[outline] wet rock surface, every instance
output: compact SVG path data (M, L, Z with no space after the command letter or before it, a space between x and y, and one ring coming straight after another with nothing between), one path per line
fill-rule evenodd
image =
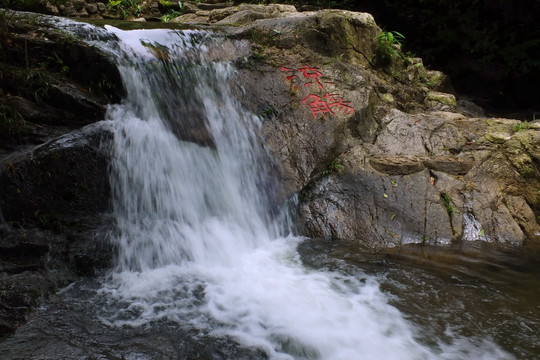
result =
M129 326L123 327L120 332L117 327L108 325L96 319L103 315L103 310L111 307L106 298L95 296L100 284L91 280L83 280L64 290L61 296L53 296L45 307L40 308L28 324L19 330L17 336L9 338L2 342L2 355L11 358L20 358L50 360L57 360L59 355L80 359L89 359L99 357L118 359L128 356L153 359L236 359L240 360L269 359L263 348L247 347L230 336L217 337L194 328L189 325L179 326L176 322L165 319L157 320L147 326L133 327Z
M2 34L0 64L0 110L2 114L0 154L15 150L23 145L33 145L43 143L53 136L57 136L90 123L103 119L107 103L120 101L124 91L116 65L104 54L97 49L82 42L72 35L40 20L40 15L29 13L7 13L2 15Z
M108 221L105 215L108 209L109 200L108 168L101 144L97 147L93 146L91 137L87 133L79 139L74 135L70 138L53 141L34 150L15 154L3 159L0 175L0 186L2 190L0 205L3 224L0 229L0 334L11 331L24 322L27 313L54 292L82 276L92 276L111 265L114 250L107 240L104 226Z
M83 127L88 124L104 119L107 103L121 100L123 89L116 66L100 51L83 43L71 35L40 22L37 14L3 14L0 64L0 269L0 336L25 322L28 312L57 290L82 276L92 275L110 265L113 251L107 242L102 227L107 221L106 216L109 204L108 157L107 145L110 135L97 127Z

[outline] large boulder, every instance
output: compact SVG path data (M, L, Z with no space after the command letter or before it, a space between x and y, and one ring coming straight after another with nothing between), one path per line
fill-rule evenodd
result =
M105 215L109 206L108 158L106 145L111 136L96 127L91 127L61 137L30 151L18 152L2 159L0 170L0 186L2 193L0 202L0 333L9 332L25 321L27 313L60 287L66 286L80 276L93 276L99 271L111 265L113 250L103 227L108 221Z
M510 144L516 136L534 137L540 128L535 126L524 133L511 135L511 126L521 124L517 121L466 118L455 114L438 112L410 115L393 111L382 120L392 120L380 132L375 143L368 146L354 141L335 161L343 166L341 171L334 171L314 181L301 199L301 213L307 233L321 237L329 237L362 243L372 248L378 248L412 243L441 244L470 240L481 240L511 245L518 245L537 239L540 230L535 217L539 204L537 170L524 147L490 142L487 123L493 121L506 125Z
M36 14L20 13L13 13L0 18L0 25L6 30L0 41L0 47L3 51L0 57L0 120L0 153L11 151L22 145L42 143L53 137L104 118L107 104L120 101L124 93L123 87L118 70L112 59L97 48L87 44L68 33L56 28Z
M0 206L5 221L23 226L29 223L38 223L52 225L56 223L60 226L65 223L85 216L106 211L108 207L109 192L108 171L108 156L102 144L102 139L107 139L106 133L93 127L74 132L29 151L18 152L4 158L0 170L0 184L3 190Z
M459 101L446 77L438 72L425 70L420 59L408 58L395 46L388 63L377 63L376 58L382 45L376 36L382 33L369 14L327 10L318 12L278 13L230 30L234 35L249 39L253 44L253 55L245 62L240 63L239 80L252 96L243 100L245 105L266 119L263 130L265 142L274 155L283 183L282 199L299 193L299 220L304 235L350 241L375 250L411 243L438 244L479 240L512 246L537 243L540 229L537 220L540 210L537 152L540 125L516 120L481 117L482 110L473 104Z
M0 57L0 320L0 335L11 331L24 322L29 311L55 291L82 276L92 275L110 265L113 251L102 228L108 221L106 214L109 208L108 154L107 145L112 135L97 125L86 125L104 119L107 103L119 101L124 91L117 68L109 58L95 47L89 46L68 33L55 29L33 14L13 14L0 19L3 32L0 44L3 51Z

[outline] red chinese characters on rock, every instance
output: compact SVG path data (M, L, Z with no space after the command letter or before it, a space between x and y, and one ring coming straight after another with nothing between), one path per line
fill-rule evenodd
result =
M292 85L295 83L297 75L296 74L297 72L301 72L304 79L306 79L309 81L303 83L303 87L307 87L311 85L315 82L320 89L324 89L324 87L318 78L323 76L323 74L315 68L304 65L302 68L294 69L282 66L280 70L293 73L285 78L291 81L291 85L294 90L298 90L298 85Z
M321 96L313 93L308 94L301 102L310 108L314 120L319 114L323 117L327 114L334 116L340 112L345 115L352 115L355 109L350 105L351 101L344 101L342 97L338 94L332 94L328 92ZM301 79L305 81L301 84L306 88L315 84L319 91L321 90L325 90L321 79L324 75L316 68L305 65L297 69L290 68L282 66L281 71L289 72L292 73L285 78L291 82L291 88L295 91L299 89L299 84L297 83L298 73L299 71L301 74ZM333 85L333 83L323 82L326 84Z
M326 101L322 100L321 97L313 94L309 94L306 98L302 100L302 103L308 105L312 113L314 120L319 113L324 117L327 113L331 115L335 116L335 114L328 105Z
M326 93L324 97L327 101L329 108L334 109L335 107L336 111L341 111L343 114L348 115L352 114L354 112L354 108L348 104L352 103L349 101L343 101L343 99L341 96L340 98L338 94L332 94Z

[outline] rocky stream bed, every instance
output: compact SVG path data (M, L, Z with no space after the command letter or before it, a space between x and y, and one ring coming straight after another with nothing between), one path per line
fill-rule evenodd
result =
M385 50L377 37L382 32L371 15L340 10L300 11L290 5L242 5L210 9L198 8L172 20L172 27L205 29L226 40L205 56L212 61L227 59L236 69L228 85L241 106L262 120L258 135L273 160L270 171L277 175L279 186L266 189L274 205L291 204L297 234L314 240L313 248L324 254L338 246L348 251L333 256L351 262L371 256L376 258L372 264L387 261L432 263L458 271L476 260L489 266L517 269L527 278L537 270L540 239L540 122L486 117L481 108L458 97L444 73L424 68L421 59L404 56L397 45ZM126 93L116 66L108 54L58 26L55 19L30 13L1 12L0 69L0 334L7 335L28 321L30 312L59 289L82 278L91 279L114 266L117 249L109 240L115 221L111 213L110 171L112 134L97 124L104 119L109 104L119 104ZM215 146L211 135L198 123L187 121L171 131L180 139L211 147ZM171 117L195 111L204 104L183 102L170 107ZM530 303L532 333L538 334L538 306ZM539 348L526 344L525 358L530 358ZM191 89L178 89L178 98L189 99ZM508 265L503 254L490 260L491 253L512 254ZM167 52L152 46L152 52L167 58Z

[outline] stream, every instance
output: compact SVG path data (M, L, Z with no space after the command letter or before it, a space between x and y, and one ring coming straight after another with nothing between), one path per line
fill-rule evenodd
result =
M121 104L111 105L101 126L113 133L111 176L115 227L107 234L119 249L115 267L94 279L84 279L65 288L35 312L28 323L1 343L0 359L277 359L311 359L334 360L371 359L540 359L540 256L493 250L490 258L477 243L465 249L415 249L377 254L362 253L343 244L295 236L288 210L274 198L280 183L273 176L270 158L258 136L263 120L245 110L234 96L250 96L230 86L235 70L231 61L219 60L247 51L241 42L235 43L219 35L197 30L121 30L111 26L103 28L67 21L59 25L111 53L117 62L128 94Z

